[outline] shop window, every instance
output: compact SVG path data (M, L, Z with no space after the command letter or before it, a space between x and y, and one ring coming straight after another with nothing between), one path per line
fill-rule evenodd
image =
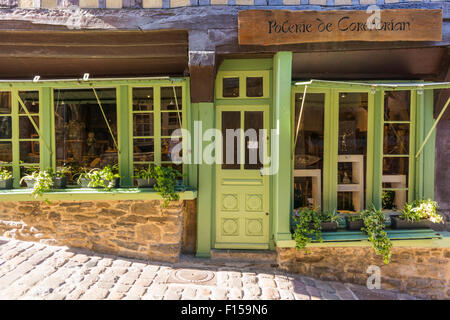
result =
M158 87L136 88L132 88L133 102L133 158L135 169L146 167L151 163L174 167L182 172L182 165L173 163L181 160L182 152L173 152L175 147L182 143L182 136L181 131L183 118L183 96L182 87L176 86L171 86L167 87ZM155 92L159 92L156 96L160 97L159 101L155 101Z
M383 138L383 150L382 203L383 209L392 210L401 210L408 198L409 165L411 120L410 110L411 100L411 93L408 91L386 91L384 94L384 115Z
M11 92L0 92L0 162L1 166L10 166L12 162L12 117L11 113L12 108L11 99Z
M339 92L339 113L338 158L338 188L337 207L338 211L347 211L352 212L362 210L365 206L365 200L366 180L365 173L367 153L368 106L368 93Z
M38 132L39 128L39 109L40 105L39 100L39 91L19 91L19 96L21 101L19 101L19 158L21 165L26 168L34 168L39 166L40 160L40 153L39 136Z
M323 188L322 189L324 150L324 125L325 93L308 93L303 104L303 94L295 93L295 121L294 126L295 130L294 139L296 139L295 145L294 168L294 207L313 207L317 208L321 207Z
M102 168L108 165L114 166L118 163L117 142L117 116L116 89L110 89L86 89L54 89L54 96L55 120L55 137L56 143L55 150L57 167L68 166L72 168L74 173L95 168ZM68 182L76 185L76 181L73 180ZM97 101L96 93L100 102Z

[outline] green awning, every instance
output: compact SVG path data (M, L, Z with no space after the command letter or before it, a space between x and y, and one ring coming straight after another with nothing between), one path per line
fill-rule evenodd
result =
M375 89L398 90L409 90L432 89L445 89L450 88L450 82L425 82L421 81L413 82L394 82L390 83L382 82L368 82L360 81L362 82L343 81L321 80L312 79L308 81L297 81L293 83L296 86L306 86L310 88L333 88L340 89L340 88L364 89L366 90L371 88Z

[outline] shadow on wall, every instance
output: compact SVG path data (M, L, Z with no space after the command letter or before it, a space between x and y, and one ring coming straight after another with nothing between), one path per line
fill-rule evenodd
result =
M443 117L438 124L436 131L436 147L435 170L435 198L439 205L441 212L445 215L446 219L445 226L441 224L441 228L450 231L450 109L448 109Z

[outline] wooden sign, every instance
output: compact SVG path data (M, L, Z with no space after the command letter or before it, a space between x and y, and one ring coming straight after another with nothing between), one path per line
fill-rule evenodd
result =
M442 41L442 10L402 9L386 9L378 12L366 13L366 11L302 11L280 10L247 10L239 12L239 45L274 45L319 42L364 41Z

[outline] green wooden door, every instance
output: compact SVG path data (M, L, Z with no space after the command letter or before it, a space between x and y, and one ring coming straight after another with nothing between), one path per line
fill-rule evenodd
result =
M216 165L216 193L215 234L215 248L268 249L269 245L270 214L269 209L269 175L262 175L261 170L268 165L265 159L269 149L269 134L267 130L269 126L268 106L218 106L216 116L217 127L222 133L222 142L216 149L218 159L222 159L222 163Z

